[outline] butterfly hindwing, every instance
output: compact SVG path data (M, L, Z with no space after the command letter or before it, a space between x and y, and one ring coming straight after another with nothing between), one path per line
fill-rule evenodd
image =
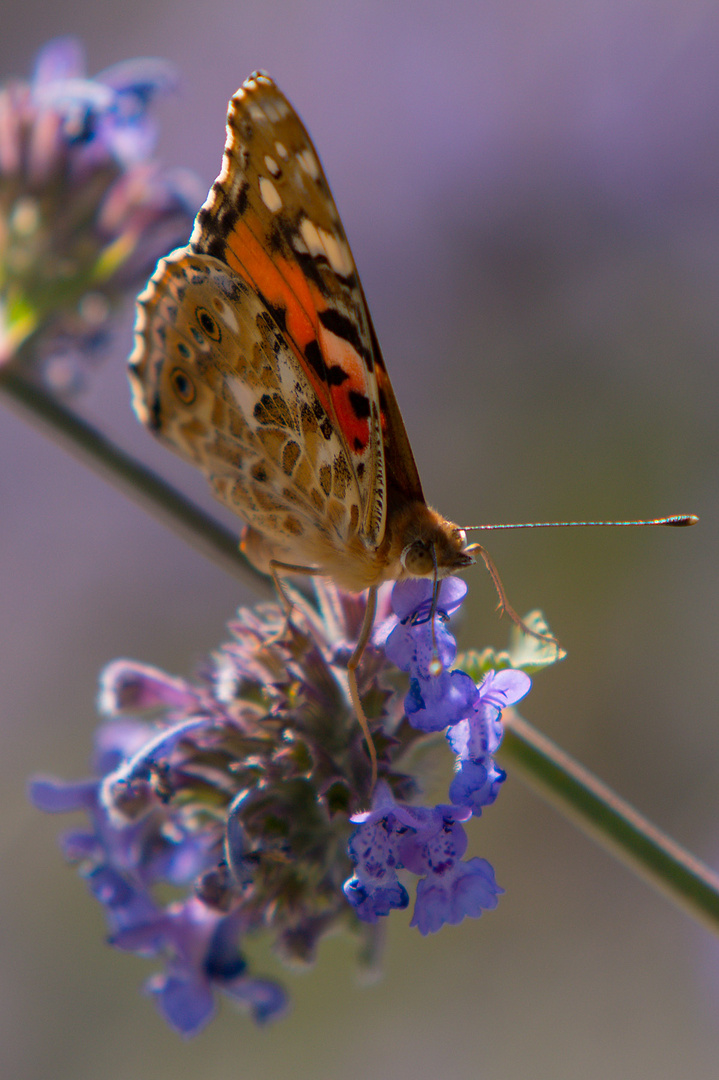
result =
M295 356L255 291L216 259L181 249L162 261L139 305L143 315L138 330L144 356L132 360L136 408L147 425L208 474L215 495L273 542L278 551L290 550L295 557L309 545L308 555L320 544L348 544L357 530L361 498L342 443Z

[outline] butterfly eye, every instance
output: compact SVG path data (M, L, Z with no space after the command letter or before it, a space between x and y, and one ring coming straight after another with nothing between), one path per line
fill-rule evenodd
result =
M208 310L202 307L197 307L195 314L200 326L206 335L212 340L218 342L221 340L221 331L217 322Z
M435 561L427 544L420 540L416 540L405 547L400 556L400 561L405 570L412 576L420 577L429 576L435 568Z
M175 392L179 398L184 404L188 405L194 402L196 395L196 390L193 382L187 374L180 368L175 368L172 372L170 378L171 383Z

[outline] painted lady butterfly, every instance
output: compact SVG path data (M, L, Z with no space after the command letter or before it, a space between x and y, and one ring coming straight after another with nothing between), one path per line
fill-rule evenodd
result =
M316 152L296 112L266 73L255 73L230 100L223 167L197 217L190 243L162 260L138 302L136 345L129 364L136 413L152 432L205 472L216 496L248 524L241 544L254 563L275 573L300 572L328 575L343 589L369 592L366 622L349 666L350 692L367 740L376 777L375 754L359 699L355 671L371 632L379 584L409 576L442 578L484 558L495 580L496 572L481 545L467 545L465 532L427 506L411 448L378 344L351 252ZM496 579L502 605L515 618Z

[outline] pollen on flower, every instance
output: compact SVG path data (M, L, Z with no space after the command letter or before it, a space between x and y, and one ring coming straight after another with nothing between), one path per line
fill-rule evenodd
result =
M438 677L442 673L443 669L442 665L438 657L434 657L430 662L428 666L428 672L431 677Z

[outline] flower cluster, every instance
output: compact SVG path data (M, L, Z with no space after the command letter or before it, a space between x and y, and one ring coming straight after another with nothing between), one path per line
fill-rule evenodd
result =
M40 52L31 81L9 81L0 87L0 365L13 361L60 392L77 389L83 373L107 339L113 305L145 279L159 257L187 236L201 193L193 177L183 171L163 172L152 158L157 130L147 111L154 97L171 89L176 80L172 66L155 58L119 63L92 79L86 76L82 47L74 38L54 39Z
M360 825L350 840L350 855L355 865L355 876L345 884L345 893L361 919L372 922L392 908L405 908L410 900L396 873L401 868L420 875L412 924L424 935L496 906L499 892L491 865L479 857L462 862L468 840L462 824L495 800L505 774L493 763L501 738L501 710L523 698L532 684L525 672L509 669L498 672L490 670L478 686L464 670L448 670L456 657L456 644L447 627L448 617L457 610L468 590L464 581L453 577L441 582L436 596L430 582L419 578L398 584L393 591L393 607L399 621L388 636L385 647L386 657L410 675L410 687L404 703L407 720L414 728L427 733L445 730L447 739L456 756L456 774L448 791L452 803L431 808L399 805L386 784L378 783L371 812L352 815L352 820Z
M84 810L90 826L64 835L63 847L105 909L112 945L166 961L147 986L168 1022L182 1034L193 1035L212 1017L217 990L247 1008L258 1023L278 1017L287 1005L280 985L249 973L241 944L252 934L269 932L281 960L311 963L321 936L338 926L357 934L368 957L376 950L378 917L408 905L408 894L396 871L419 875L413 924L424 934L496 906L499 890L488 862L478 858L462 861L468 843L463 824L493 800L503 776L491 759L500 737L499 712L529 689L528 676L511 669L488 675L478 687L465 673L446 671L456 649L445 624L466 591L462 581L447 579L433 602L431 582L405 582L380 591L377 629L359 668L359 689L378 752L380 779L372 795L370 763L348 693L346 666L362 622L365 601L317 581L313 603L294 592L290 621L274 603L240 611L229 627L230 640L211 656L195 681L176 678L136 662L117 660L103 672L99 705L106 719L97 734L92 778L72 784L40 777L31 784L31 799L44 811ZM459 766L446 805L419 806L423 777L413 762L430 743L440 749L448 723L448 737ZM410 671L407 698L390 687L398 678L391 661ZM173 886L176 898L167 903L167 886Z

